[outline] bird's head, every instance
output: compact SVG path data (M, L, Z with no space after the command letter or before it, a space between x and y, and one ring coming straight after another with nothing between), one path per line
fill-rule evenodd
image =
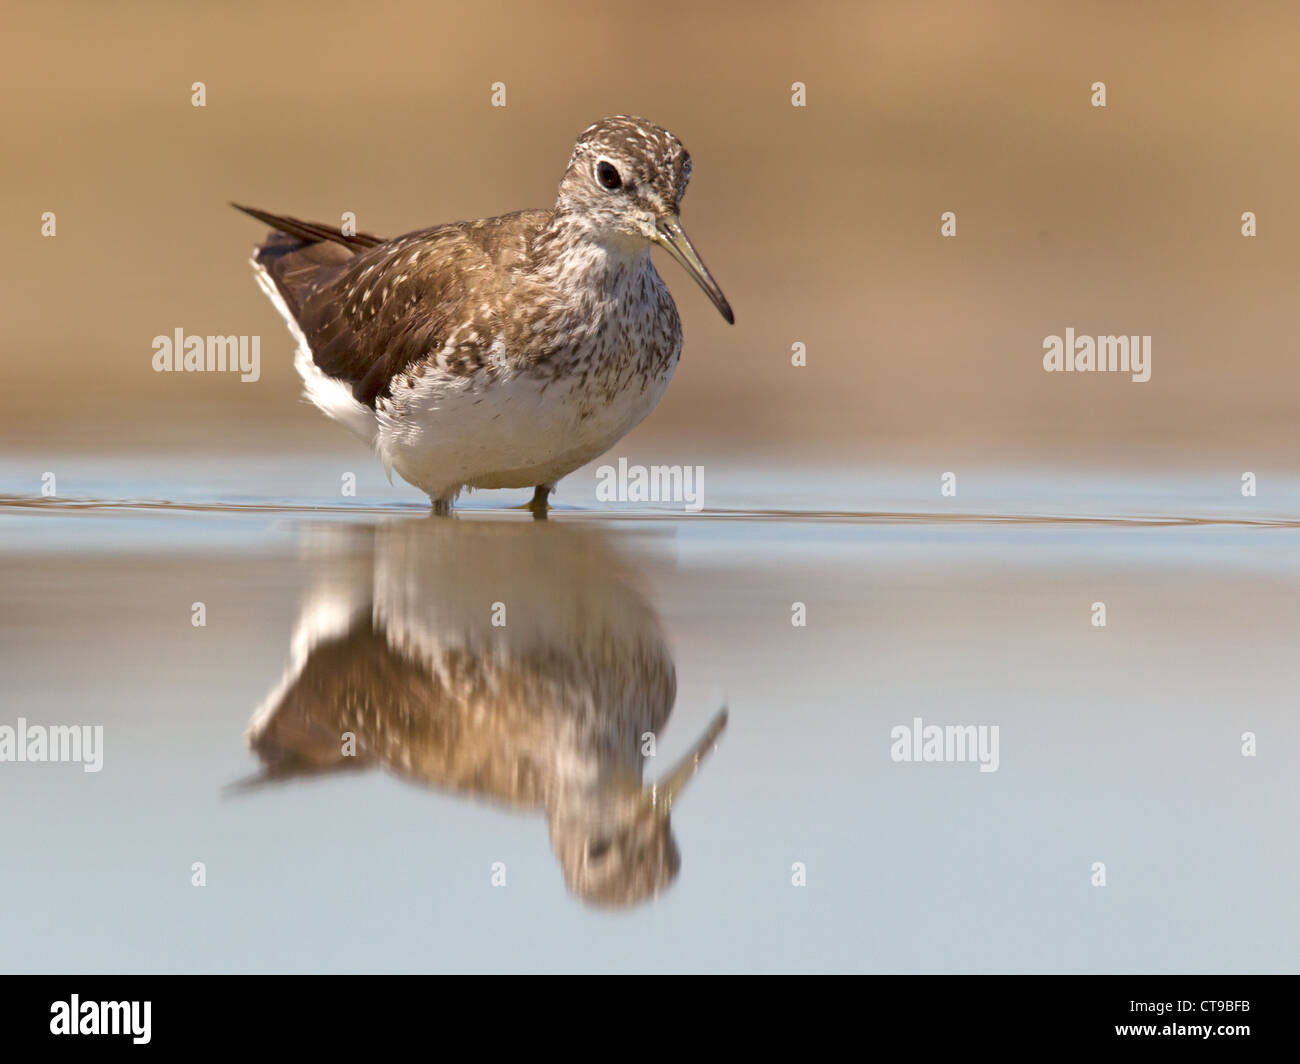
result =
M682 228L678 211L692 172L691 158L679 140L668 131L639 117L621 115L609 117L585 129L578 139L558 193L557 210L580 218L602 241L634 250L653 244L661 246L690 273L729 323L735 323L731 307Z
M674 802L695 775L703 759L712 750L727 722L726 709L715 716L706 730L686 754L660 779L646 786L625 773L604 779L595 793L584 794L551 810L549 818L552 842L571 890L591 904L607 907L626 907L658 894L674 880L680 867L680 855L671 830L670 813Z

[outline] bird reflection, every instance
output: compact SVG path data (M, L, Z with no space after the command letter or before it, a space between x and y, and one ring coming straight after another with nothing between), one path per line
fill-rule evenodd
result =
M631 584L602 534L553 525L424 519L367 528L320 528L315 543L322 560L298 618L286 677L254 714L246 738L262 763L261 774L239 786L381 766L409 780L519 808L543 810L568 888L590 904L624 907L655 895L675 879L681 861L670 827L669 810L725 727L724 709L676 765L649 786L642 782L644 755L657 742L673 707L676 689L674 664L655 613Z

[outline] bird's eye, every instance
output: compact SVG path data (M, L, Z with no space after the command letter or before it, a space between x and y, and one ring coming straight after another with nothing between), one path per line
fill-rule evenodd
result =
M602 838L589 843L587 849L587 856L589 860L597 861L603 858L610 851L612 844L612 840L606 838Z
M617 169L610 162L602 161L596 166L596 175L599 182L605 189L613 191L622 187L622 179Z

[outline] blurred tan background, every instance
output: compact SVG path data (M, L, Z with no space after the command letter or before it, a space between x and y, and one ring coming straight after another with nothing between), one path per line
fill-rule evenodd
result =
M261 228L225 205L231 199L336 224L351 209L361 229L391 236L429 224L550 204L576 134L605 113L638 112L678 133L696 160L683 220L738 313L730 329L675 264L660 260L687 329L683 364L667 397L639 434L769 459L884 465L971 457L1010 464L1244 469L1297 467L1300 393L1295 290L1300 274L1300 71L1295 60L1300 8L1287 4L974 3L660 4L40 4L6 11L6 62L0 75L5 233L0 447L12 451L201 451L351 447L346 432L299 402L289 336L245 265ZM1043 336L1076 331L1153 335L1153 377L1046 374L1041 367ZM188 333L261 334L263 378L152 372L152 338L180 327ZM958 237L940 239L940 212L957 211ZM41 238L41 212L57 212L58 236ZM1259 236L1239 235L1244 210L1257 212ZM1106 82L1108 107L1089 106L1092 82ZM506 83L508 107L490 107L491 83ZM790 367L793 342L807 344L808 367ZM793 81L806 82L808 107L791 107ZM207 107L190 105L193 81L206 82Z

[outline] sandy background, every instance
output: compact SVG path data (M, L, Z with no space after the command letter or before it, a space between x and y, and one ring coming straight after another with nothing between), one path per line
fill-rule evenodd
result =
M161 452L350 447L347 435L298 401L289 337L244 263L261 229L225 206L230 199L332 222L351 209L362 229L392 235L432 223L550 204L576 133L604 113L639 112L679 134L696 160L683 220L738 313L729 329L675 264L659 262L682 310L688 340L677 381L637 437L774 458L887 465L960 457L1010 464L1226 470L1297 467L1300 381L1296 334L1300 79L1294 58L1300 11L1291 5L955 3L760 5L290 4L50 4L9 9L0 96L4 148L0 445L9 451ZM1043 373L1042 338L1065 330L1151 334L1153 380ZM186 332L262 335L262 381L151 372L152 336ZM941 211L958 212L957 239L939 238ZM1090 107L1090 83L1106 81L1108 108ZM1240 236L1242 211L1258 213L1259 236ZM56 211L58 237L41 238L39 216ZM807 83L808 107L791 107L791 82ZM790 367L793 342L807 344L809 366ZM191 84L206 82L207 108L191 107ZM506 82L508 107L489 106L495 81Z

